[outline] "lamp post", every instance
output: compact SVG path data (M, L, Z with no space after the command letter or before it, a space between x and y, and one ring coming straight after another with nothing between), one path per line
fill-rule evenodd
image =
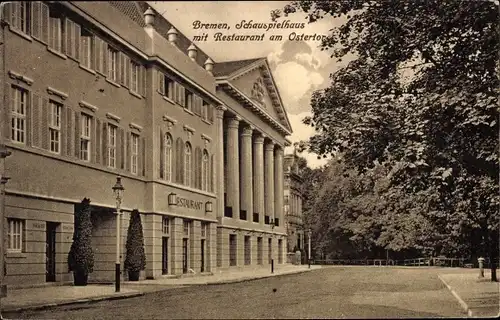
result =
M121 182L121 178L119 175L116 179L116 182L112 189L116 200L116 253L115 276L115 291L120 292L120 251L120 227L121 209L120 209L124 191L125 190Z
M271 273L274 273L274 261L273 257L272 242L272 238L271 239L271 249L270 247L271 253ZM270 224L272 230L274 230L275 224L275 223L274 219L271 219ZM272 236L273 238L273 234L271 234L271 238Z
M311 239L312 231L310 227L308 230L308 268L312 267L311 266Z

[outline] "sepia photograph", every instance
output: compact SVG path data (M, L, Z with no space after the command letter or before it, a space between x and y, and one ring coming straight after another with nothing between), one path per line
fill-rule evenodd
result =
M295 0L289 1L0 1L0 319L371 319L496 318L500 316L500 286L498 280L500 248L500 4L498 0Z

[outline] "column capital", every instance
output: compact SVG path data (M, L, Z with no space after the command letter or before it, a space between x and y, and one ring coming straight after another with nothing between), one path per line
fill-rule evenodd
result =
M265 145L265 150L268 151L273 151L274 149L275 143L272 141L268 141Z
M258 135L254 138L253 142L254 140L254 144L264 144L264 137L262 135Z
M238 116L235 116L228 118L228 128L232 128L234 129L239 127L239 123L241 119L242 118Z
M282 146L280 145L276 145L275 152L277 156L283 156L284 154L284 150Z
M247 125L243 127L242 132L242 136L252 136L254 128L252 125Z
M219 119L223 119L224 113L227 109L225 106L221 105L217 105L215 106L216 112L216 117Z

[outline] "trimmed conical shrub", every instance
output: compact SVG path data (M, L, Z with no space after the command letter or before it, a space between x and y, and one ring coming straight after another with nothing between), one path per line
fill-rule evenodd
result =
M93 273L94 261L94 256L91 242L92 232L90 199L84 198L82 202L77 206L74 219L75 219L74 228L73 241L68 256L68 264L69 270L73 272L75 276L75 284L77 284L77 276L81 276L85 279L85 283L81 283L78 285L85 285L88 274Z
M124 268L130 272L138 272L145 269L146 265L146 257L144 247L144 238L143 231L140 214L138 210L134 210L132 211L128 229L126 247L126 258L124 264Z

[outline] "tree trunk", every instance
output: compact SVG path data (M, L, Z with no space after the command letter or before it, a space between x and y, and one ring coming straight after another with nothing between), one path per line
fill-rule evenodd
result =
M498 231L494 230L490 236L489 257L490 261L491 279L492 282L498 282L497 275L497 265L496 260L499 256L499 241L498 237L499 235Z

